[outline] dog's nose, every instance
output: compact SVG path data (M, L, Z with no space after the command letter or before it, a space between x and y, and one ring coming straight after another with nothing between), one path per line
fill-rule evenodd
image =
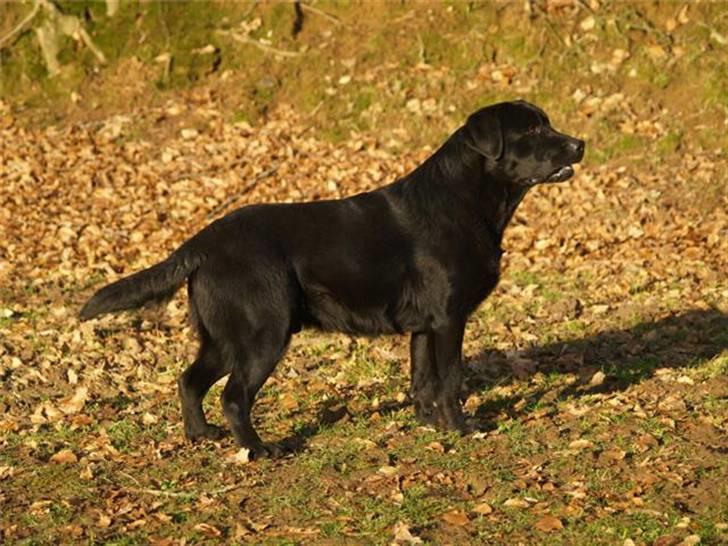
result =
M585 141L578 139L573 139L569 144L570 149L581 158L583 155L585 148Z

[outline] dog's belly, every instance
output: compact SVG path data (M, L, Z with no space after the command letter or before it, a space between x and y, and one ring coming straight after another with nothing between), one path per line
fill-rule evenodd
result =
M396 290L385 294L376 290L363 290L362 294L367 294L366 300L357 296L361 294L336 292L321 286L309 286L304 290L305 294L304 310L302 320L304 324L325 330L351 334L373 336L385 334L394 334L425 329L432 320L432 314L417 301L413 292L405 285Z

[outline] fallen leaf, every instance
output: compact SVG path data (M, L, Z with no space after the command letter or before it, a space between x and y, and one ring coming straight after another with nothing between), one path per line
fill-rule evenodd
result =
M595 18L592 16L588 16L580 22L580 28L585 31L587 31L592 30L595 26L595 22L596 24Z
M648 55L654 60L659 60L663 59L667 57L667 52L659 45L652 45L645 48Z
M573 440L569 445L569 449L585 449L593 447L593 443L590 440L584 439Z
M77 538L82 536L84 533L84 529L82 526L75 524L71 524L64 527L63 530L64 532L73 536Z
M526 508L530 505L526 500L519 498L511 498L506 500L503 504L504 506L514 508Z
M689 4L686 3L682 8L679 13L677 18L679 23L683 24L687 24L690 20L687 14L689 8Z
M440 442L434 441L432 442L426 446L426 449L442 453L446 452L444 447Z
M535 525L536 528L544 532L551 532L551 531L563 529L563 525L560 519L552 516L547 515L540 519Z
M687 407L685 402L679 395L673 394L674 395L669 395L658 403L658 409L664 412L681 412L686 411Z
M444 521L452 525L461 526L467 525L470 521L469 517L464 512L457 510L453 510L442 515L441 518Z
M652 546L676 546L680 541L680 539L674 536L664 535L657 538L652 544Z
M591 378L589 382L589 385L594 387L603 384L605 379L606 379L606 375L601 371L597 371Z
M212 525L205 523L200 523L195 525L193 529L202 533L210 537L219 537L223 534L218 528Z
M626 455L625 451L618 448L614 448L606 450L601 453L600 458L610 461L620 461L624 459Z
M400 521L395 525L393 530L394 534L394 544L421 544L424 542L419 537L412 535L409 526L405 523Z
M49 458L53 462L59 464L72 464L77 462L78 460L77 456L69 449L62 449Z
M282 408L291 411L295 410L299 408L299 402L294 396L289 393L283 393L279 398L279 402Z
M483 515L487 515L493 512L493 508L487 503L484 502L479 504L474 507L472 511L479 514Z
M76 390L73 396L62 401L58 404L58 408L66 415L71 415L80 412L82 408L83 408L88 397L88 389L84 386L79 386Z
M244 448L240 448L237 452L230 456L226 458L227 462L234 464L245 464L250 462L250 449Z
M489 486L489 482L485 479L481 477L476 476L471 478L467 482L467 489L470 494L474 497L479 497L483 495Z
M97 522L97 526L98 526L102 528L107 528L111 525L112 521L110 517L106 514L104 513L100 513Z

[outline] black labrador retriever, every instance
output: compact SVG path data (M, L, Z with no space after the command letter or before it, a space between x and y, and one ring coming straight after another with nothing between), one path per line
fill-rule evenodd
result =
M244 206L211 224L186 242L163 262L100 289L79 312L82 320L168 298L187 280L191 315L201 341L199 356L178 379L186 436L191 440L222 437L223 430L206 422L201 399L217 380L230 373L222 398L223 410L238 444L251 450L253 456L279 455L280 447L263 444L251 423L251 410L257 393L284 354L292 334L307 326L365 336L411 332L411 395L420 421L461 432L465 427L461 404L461 348L466 320L498 283L502 235L519 202L534 184L567 180L584 154L585 142L553 130L544 111L525 101L499 103L476 111L434 154L407 176L385 187L345 199L294 204Z

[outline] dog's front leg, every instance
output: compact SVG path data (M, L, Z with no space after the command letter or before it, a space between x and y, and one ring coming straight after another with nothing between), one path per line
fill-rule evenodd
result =
M434 346L434 358L438 382L436 383L435 404L438 410L441 427L466 433L466 427L460 399L460 394L463 375L461 361L462 344L464 332L464 323L454 321L444 327L434 330L430 336Z
M427 425L437 425L439 421L439 412L435 405L435 397L437 378L437 371L435 367L433 348L432 342L428 333L417 332L412 334L410 346L411 370L411 382L410 395L414 403L416 415L419 421Z

